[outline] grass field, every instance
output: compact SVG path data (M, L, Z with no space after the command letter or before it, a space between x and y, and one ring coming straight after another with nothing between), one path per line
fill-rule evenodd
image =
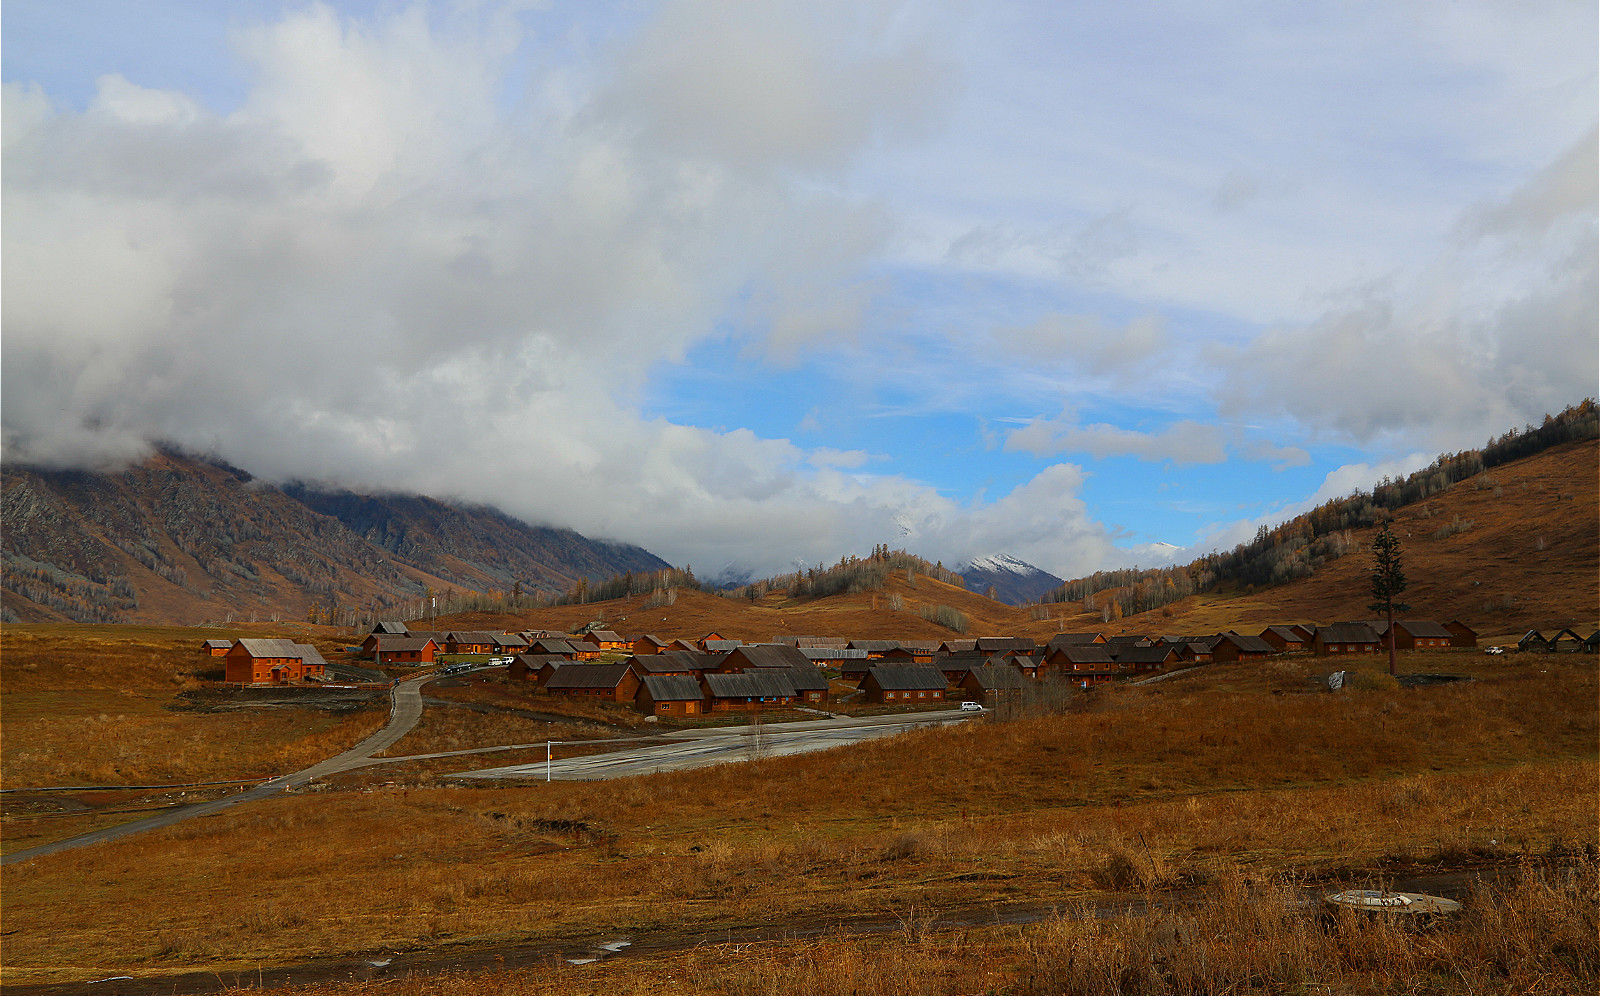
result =
M336 790L287 796L124 841L8 866L0 876L6 913L6 983L244 968L355 954L739 928L829 922L866 916L916 919L912 911L1068 905L1127 890L1226 889L1239 875L1260 883L1502 863L1546 855L1568 864L1596 839L1597 684L1593 658L1416 654L1403 658L1402 670L1461 670L1476 680L1456 685L1334 694L1312 691L1327 662L1309 658L1209 668L1145 688L1106 687L1073 698L1068 714L919 732L836 751L609 782L454 787L401 763L340 780ZM1071 979L1059 959L1086 925L1068 920L1016 930L929 936L878 961L885 939L840 938L766 947L710 965L705 951L634 963L530 970L494 982L504 992L643 986L651 971L692 971L702 992L789 992L800 977L832 992L853 978L868 991L974 991L983 986L963 951L1009 992L1053 991L1041 979ZM417 744L486 737L465 710L449 709ZM1136 959L1142 925L1121 941L1109 925L1099 941ZM1311 975L1330 971L1327 951L1305 954ZM916 978L945 980L927 990L908 988Z

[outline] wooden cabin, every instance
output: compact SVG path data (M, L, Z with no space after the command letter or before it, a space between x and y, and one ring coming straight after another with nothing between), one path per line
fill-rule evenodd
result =
M522 654L514 657L508 668L508 673L511 680L532 682L541 688L558 669L571 663L568 659L558 655L544 654Z
M579 638L580 642L587 644L601 652L628 649L630 645L622 636L610 630L591 630Z
M494 653L498 634L480 631L452 631L445 637L444 650L448 655L488 655Z
M782 669L785 677L794 689L796 702L814 704L823 704L831 701L831 686L826 676L814 666L807 666Z
M1059 646L1094 644L1102 644L1108 641L1104 633L1092 632L1090 633L1066 633L1058 634L1045 643L1047 648L1052 648Z
M1397 620L1395 624L1395 646L1397 650L1436 649L1447 649L1452 645L1453 635L1450 630L1438 622L1413 620ZM1386 626L1374 628L1387 647Z
M640 683L634 697L635 708L646 714L661 716L693 716L701 714L704 709L704 696L699 683L694 677L683 675L646 675L640 679Z
M214 657L224 657L232 647L234 641L223 639L208 639L203 642L201 649L202 653Z
M431 638L376 636L369 637L374 643L371 652L375 661L380 664L420 664L433 663L439 651L438 644Z
M326 663L314 647L285 639L258 639L235 640L224 659L224 675L227 682L241 684L300 684L325 679Z
M1444 624L1446 629L1451 633L1451 646L1459 648L1476 648L1478 639L1478 633L1459 620L1453 620Z
M861 685L867 701L886 704L910 704L943 701L947 684L944 674L936 668L916 665L903 667L876 666L869 669Z
M809 658L797 648L778 644L740 645L731 649L723 656L717 669L724 672L735 672L761 668L815 668Z
M975 640L975 650L984 654L1012 656L1033 654L1037 648L1036 642L1030 637L980 637Z
M708 712L752 711L793 705L796 693L785 670L780 668L760 668L738 673L703 673L699 680Z
M969 668L956 684L964 698L988 705L995 705L1005 701L1020 701L1029 680L1019 669L1009 664L979 666Z
M544 689L549 695L573 698L596 698L619 702L632 702L642 679L627 665L620 663L567 663L556 669L543 684Z
M1212 649L1212 660L1216 663L1231 663L1264 659L1276 655L1279 651L1274 646L1258 636L1244 635L1230 632L1221 635Z
M1293 652L1305 650L1309 647L1303 631L1294 626L1284 625L1270 625L1258 634L1259 638L1270 644L1279 652Z
M652 634L644 634L635 638L630 645L634 655L653 655L661 653L669 648L668 642Z
M1319 628L1314 638L1312 649L1318 655L1367 654L1379 653L1383 643L1376 632L1369 626L1363 623L1338 623Z
M531 648L531 639L522 633L515 633L495 636L494 652L499 655L513 655L528 652Z
M1133 674L1159 671L1178 662L1177 648L1173 645L1163 643L1141 646L1111 646L1114 660L1119 668Z

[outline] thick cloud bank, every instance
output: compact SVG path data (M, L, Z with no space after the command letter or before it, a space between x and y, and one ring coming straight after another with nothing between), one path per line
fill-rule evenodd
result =
M431 23L420 8L365 25L314 5L236 39L257 78L244 106L219 116L188 97L105 76L86 111L61 110L35 87L5 88L5 437L7 458L66 465L110 465L139 456L154 438L212 450L271 478L303 477L490 500L520 515L639 542L674 561L778 570L797 557L815 562L913 529L929 555L958 558L1000 543L1051 564L1097 564L1111 546L1075 499L1076 470L1058 465L1000 504L966 509L919 483L838 469L853 462L740 430L716 431L642 418L628 400L657 364L677 359L737 304L737 321L769 332L777 347L853 327L868 291L847 277L882 248L892 228L879 207L838 194L828 179L866 149L928 127L950 70L881 15L809 4L716 11L671 4L647 30L590 66L540 65L523 91L506 96L518 25L509 15ZM826 44L845 26L851 45Z

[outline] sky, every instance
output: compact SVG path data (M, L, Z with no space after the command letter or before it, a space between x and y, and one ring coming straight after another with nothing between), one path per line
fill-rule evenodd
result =
M0 406L4 460L104 470L144 458L156 440L219 456L266 478L487 502L528 520L638 544L705 577L764 575L890 544L951 565L1004 552L1062 576L1176 562L1247 539L1258 528L1597 394L1597 12L1593 2L1018 3L908 2L204 2L200 0L8 0L1 9Z

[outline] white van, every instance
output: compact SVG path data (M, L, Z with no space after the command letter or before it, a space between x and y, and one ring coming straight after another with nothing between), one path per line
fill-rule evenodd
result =
M974 701L965 701L960 704L960 711L965 712L981 712L985 711L983 706L979 703Z

